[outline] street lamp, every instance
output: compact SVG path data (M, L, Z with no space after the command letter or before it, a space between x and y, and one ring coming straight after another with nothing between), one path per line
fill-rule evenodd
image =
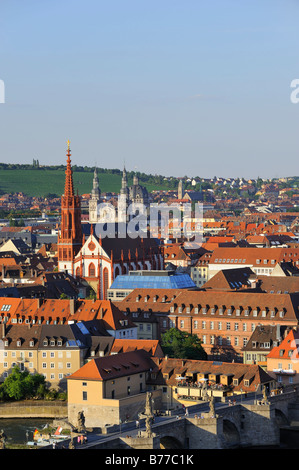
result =
M241 394L241 405L242 403L242 396L243 390L244 389L240 388Z

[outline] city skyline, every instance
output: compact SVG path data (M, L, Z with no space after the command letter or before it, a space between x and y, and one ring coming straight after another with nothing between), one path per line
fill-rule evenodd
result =
M297 24L298 6L294 1L244 1L241 6L234 0L221 1L153 2L149 5L132 0L125 3L118 1L108 5L94 0L43 3L33 0L22 3L15 0L1 4L1 37L2 41L0 79L5 87L5 101L0 103L0 120L3 132L0 141L1 163L30 163L37 158L42 166L65 164L66 141L71 140L72 164L103 168L123 168L124 162L130 171L178 177L187 176L238 178L271 178L296 176L297 172L299 105L291 101L291 84L299 75L296 53L298 42Z

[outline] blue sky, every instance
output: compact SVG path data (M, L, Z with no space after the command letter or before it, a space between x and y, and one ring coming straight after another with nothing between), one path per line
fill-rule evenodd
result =
M216 176L254 178L298 175L299 133L299 104L290 103L291 81L299 77L299 0L112 0L108 1L96 0L0 0L0 78L5 84L5 103L0 104L0 162L31 163L34 157L42 164L65 164L66 140L71 140L72 163L107 168L122 168L124 163L129 170L178 176L200 176L206 178Z

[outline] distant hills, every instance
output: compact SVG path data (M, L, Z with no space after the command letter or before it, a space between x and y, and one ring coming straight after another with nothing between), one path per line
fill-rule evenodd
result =
M45 197L49 194L55 194L60 197L64 193L65 171L65 166L39 166L38 164L30 165L4 164L0 162L0 194L21 192L29 196ZM109 192L114 192L119 193L121 186L122 171L118 169L108 169L98 168L99 185L102 193ZM79 167L73 164L73 174L74 188L81 194L91 193L94 168L88 167ZM148 191L173 189L177 189L177 180L173 179L169 181L164 179L162 175L148 175L141 173L137 173L140 180L140 184L146 187ZM128 185L132 184L133 176L134 172L127 172L128 176Z

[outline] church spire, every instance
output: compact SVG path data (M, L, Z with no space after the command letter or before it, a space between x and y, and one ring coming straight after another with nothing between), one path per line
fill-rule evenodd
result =
M93 187L91 193L91 197L94 199L99 199L101 194L100 188L99 187L99 183L97 171L97 169L95 166L94 172L93 183Z
M71 161L70 157L71 155L70 146L70 142L68 139L67 143L68 147L67 152L67 165L65 173L66 176L65 181L65 187L64 196L69 197L73 197L74 195L73 179L72 174Z

